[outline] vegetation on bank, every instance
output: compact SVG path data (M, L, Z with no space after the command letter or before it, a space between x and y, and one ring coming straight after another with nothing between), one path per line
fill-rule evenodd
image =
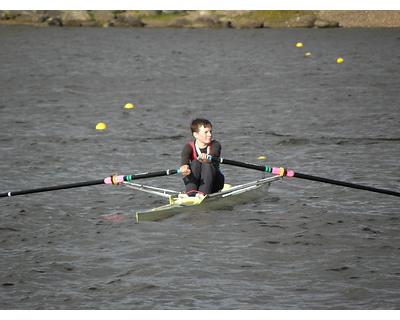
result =
M313 27L318 15L318 11L280 10L207 10L202 11L194 10L118 10L114 11L100 10L78 10L74 11L50 10L33 10L29 11L19 10L12 10L10 11L0 11L0 24L23 24L44 25L73 26L110 26L145 27L208 27L221 28L225 27L238 28L286 27Z
M238 12L234 10L232 11L226 10L222 11L212 10L207 11L197 11L197 16L203 16L206 18L213 18L217 17L219 21L231 20L232 25L238 24L238 22L247 23L263 21L265 25L274 26L283 26L288 24L288 22L297 20L304 17L308 17L316 20L318 12L314 11L286 10L245 10ZM187 18L190 20L195 20L193 18L194 14L187 11L168 13L160 12L157 14L148 14L147 12L135 11L139 17L148 21L159 21L171 23L174 19L181 18ZM120 14L124 12L119 12Z
M0 24L17 25L85 26L100 27L135 27L158 28L168 27L181 28L293 28L305 27L307 28L350 27L400 28L400 11L396 10L322 10L318 11L296 10L113 10L33 10L29 11L23 10L0 10Z

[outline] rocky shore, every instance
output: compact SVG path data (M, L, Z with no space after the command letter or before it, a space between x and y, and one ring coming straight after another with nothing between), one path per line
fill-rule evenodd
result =
M356 27L363 28L400 28L400 11L392 10L335 10L313 11L277 10L205 10L201 11L191 10L121 10L117 11L99 10L74 10L70 11L64 10L1 10L0 15L0 25L36 25L66 27L115 27L178 28L302 28L328 28L337 27L352 28Z

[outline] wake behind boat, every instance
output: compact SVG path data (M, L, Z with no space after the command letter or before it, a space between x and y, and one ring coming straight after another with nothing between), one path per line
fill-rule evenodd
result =
M186 194L180 193L172 190L164 189L128 182L124 182L124 185L133 189L155 194L169 199L169 204L152 209L136 212L136 221L155 221L167 218L179 213L188 212L212 211L247 203L264 195L272 182L282 178L278 176L273 176L233 187L229 185L225 185L224 189L219 192L207 195L198 194L194 197L190 197Z

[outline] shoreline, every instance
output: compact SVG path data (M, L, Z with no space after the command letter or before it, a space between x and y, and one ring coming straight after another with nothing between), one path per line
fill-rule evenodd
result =
M0 25L25 25L71 27L131 27L156 28L290 28L400 28L400 11L396 10L323 10L319 11L301 10L121 10L117 11L105 10L0 10Z

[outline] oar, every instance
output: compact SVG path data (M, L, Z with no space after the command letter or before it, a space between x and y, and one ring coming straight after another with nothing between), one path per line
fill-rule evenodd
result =
M153 172L135 174L131 175L116 175L108 177L104 179L68 184L41 188L25 190L17 191L13 191L0 194L0 197L9 197L19 195L50 191L73 188L89 186L103 184L117 184L121 183L125 181L130 181L138 179L142 179L155 177L175 174L180 172L179 168L178 170L169 170Z
M336 185L357 189L365 190L369 191L374 192L400 197L400 193L394 191L382 189L361 185L346 182L324 178L295 172L291 170L287 170L283 168L272 167L268 167L260 165L246 163L227 159L220 158L218 159L213 159L213 161L218 162L222 164L226 164L256 170L270 173L282 176L293 177L315 181Z

